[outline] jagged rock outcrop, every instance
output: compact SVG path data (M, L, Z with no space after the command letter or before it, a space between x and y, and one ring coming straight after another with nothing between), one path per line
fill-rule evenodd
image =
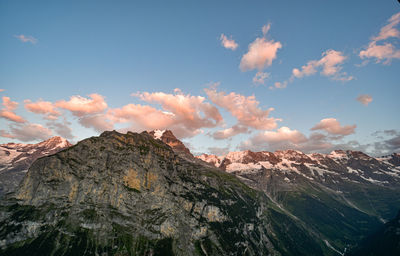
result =
M31 164L38 158L56 153L73 145L61 137L57 136L36 144L26 144L16 143L0 144L0 197L6 193L13 192L21 181Z
M122 134L115 132L105 132L100 136L86 139L71 147L56 154L38 159L30 168L15 195L5 200L0 210L0 255L25 255L28 250L31 255L325 255L331 255L329 250L318 236L308 232L302 224L282 210L262 193L248 187L234 176L217 169L189 161L175 153L171 147L145 132L141 134L133 133Z

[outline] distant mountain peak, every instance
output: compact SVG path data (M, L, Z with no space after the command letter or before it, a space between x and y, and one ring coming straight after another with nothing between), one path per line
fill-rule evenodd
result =
M54 136L54 137L48 139L44 141L37 144L36 145L51 147L56 147L61 148L73 146L72 145L69 141L62 137L58 136Z
M14 190L23 177L30 166L36 159L56 153L73 145L67 140L59 136L55 136L44 141L34 144L13 143L1 144L0 147L0 196L3 194Z

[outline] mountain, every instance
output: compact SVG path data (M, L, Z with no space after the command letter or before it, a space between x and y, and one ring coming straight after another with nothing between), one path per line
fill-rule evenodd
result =
M387 223L381 228L373 234L362 240L357 247L352 249L350 252L345 254L347 256L378 256L382 255L389 256L396 256L400 255L400 210L396 218Z
M182 157L190 161L194 161L196 160L190 151L181 141L176 138L172 131L168 130L156 130L148 132L154 138L160 140L171 147L174 151Z
M41 157L53 154L68 147L73 146L65 139L57 136L36 144L25 144L17 143L0 144L0 197L6 193L14 191L32 163L37 159Z
M395 222L385 223L394 217L400 208L400 153L374 158L358 151L337 150L327 154L306 154L295 150L254 152L250 151L231 152L223 156L205 155L194 157L186 146L167 130L122 134L114 131L102 133L99 137L88 138L55 154L40 158L32 164L17 191L9 194L0 203L0 255L21 255L29 251L33 255L278 255L322 255L331 256L357 252L355 248L362 248L367 235L389 227Z
M289 215L262 192L250 188L233 175L204 163L188 161L161 140L155 139L148 132L122 134L114 131L102 133L99 137L91 137L55 154L37 159L31 166L15 194L5 197L0 208L0 255L7 255L60 255L329 255L334 255L325 243L294 217Z
M380 158L373 158L361 152L337 150L329 154L305 154L299 151L290 150L271 152L255 152L249 151L231 152L224 156L202 155L197 157L227 172L234 174L251 187L265 192L268 197L279 205L286 211L300 220L308 227L310 231L318 234L331 246L341 254L351 245L353 245L368 234L375 230L388 220L392 219L400 208L400 153Z

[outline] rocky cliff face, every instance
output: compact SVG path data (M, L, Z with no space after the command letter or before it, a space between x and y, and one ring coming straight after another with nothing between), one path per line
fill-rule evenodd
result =
M54 155L40 158L31 166L14 197L5 200L0 210L0 255L22 255L29 251L31 255L325 255L331 255L332 251L324 244L321 238L305 229L302 223L286 213L262 193L248 187L234 176L217 169L189 161L174 152L171 147L147 134L105 132L99 137L92 137Z
M0 145L0 197L6 193L14 191L32 163L37 159L41 157L53 154L73 145L63 138L57 136L36 144L23 144L9 143Z

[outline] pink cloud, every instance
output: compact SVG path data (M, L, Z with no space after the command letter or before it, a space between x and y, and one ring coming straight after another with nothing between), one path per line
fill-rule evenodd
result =
M46 115L46 119L52 120L56 120L61 114L55 107L51 102L45 101L40 100L36 102L32 102L29 100L25 100L24 103L25 108L29 111L37 114L41 114Z
M391 43L386 43L382 45L377 45L376 42L371 42L367 48L368 49L360 51L359 55L361 59L368 58L375 58L377 63L382 62L382 60L384 64L389 64L392 59L400 59L400 49L396 49Z
M372 102L373 100L372 96L365 94L361 94L363 95L359 95L357 98L357 102L358 101L363 104L363 105L368 106L368 104Z
M235 41L235 40L232 39L232 36L230 39L226 36L223 34L222 33L220 37L221 43L221 44L224 48L228 49L233 50L233 51L237 49L238 45Z
M15 110L18 106L18 103L16 102L10 101L12 100L8 97L4 96L2 98L3 102L2 104L5 108L6 109L10 111L11 111Z
M379 44L379 42L386 40L390 38L400 38L400 31L396 27L400 22L400 11L391 17L388 21L388 24L382 27L378 35L372 38L366 49L360 51L359 56L362 60L363 59L375 58L377 63L383 62L383 64L389 64L394 59L400 59L400 49L397 49L392 43L388 42L384 42L383 44Z
M228 94L224 92L217 92L215 88L206 88L205 91L208 97L212 102L218 106L223 108L230 112L238 121L240 125L257 129L262 130L270 130L276 128L277 124L276 122L281 120L268 116L273 109L263 110L258 107L259 103L255 98L255 96L250 96L246 97L242 95L232 92Z
M88 96L91 98L85 98L78 95L79 96L72 96L69 101L62 100L55 103L55 106L61 108L71 111L73 115L80 117L90 114L97 114L103 112L108 107L106 102L105 101L103 96L95 93Z
M221 140L229 138L235 136L235 135L248 132L248 128L240 125L236 125L232 127L212 133L212 137L217 140Z
M117 123L122 123L133 122L137 125L142 129L147 129L151 130L158 129L164 129L172 125L174 121L173 118L174 114L165 112L158 110L153 107L144 105L136 104L129 104L120 108L110 109L109 113L112 119Z
M0 89L0 93L1 92L5 91L5 89Z
M206 102L204 97L198 96L184 95L179 89L175 89L175 94L169 94L161 92L157 92L153 93L145 92L133 94L135 96L146 102L160 104L161 110L151 106L136 104L129 104L122 107L123 108L110 109L107 115L114 123L129 123L132 130L143 130L166 129L172 130L177 137L181 138L194 136L202 132L201 128L210 128L218 126L222 121L222 117L216 107Z
M286 149L299 150L306 153L315 152L329 152L334 149L337 148L349 147L351 143L343 144L332 144L331 140L335 140L338 138L316 132L311 133L309 137L306 136L297 130L293 130L287 127L282 127L275 131L269 131L261 132L243 142L239 145L239 149L244 150L263 151L288 150Z
M339 122L334 118L325 118L327 119L323 119L317 124L310 129L313 130L324 130L330 134L339 135L344 135L342 136L353 134L355 131L356 125L353 125L341 126Z
M288 84L288 81L283 81L285 82L276 82L274 83L274 87L280 89L286 88ZM272 89L272 87L269 88Z
M314 133L308 138L303 134L297 130L293 130L287 127L282 127L275 131L267 131L261 132L253 136L249 139L243 142L239 145L239 149L244 150L248 150L261 151L268 150L272 151L290 149L299 150L307 152L311 152L316 150L320 150L327 149L332 147L331 143L327 141L327 136L322 134Z
M17 102L13 102L9 97L2 96L3 103L1 104L5 107L1 109L0 110L0 117L8 120L13 122L22 123L26 122L26 120L16 114L15 114L14 110L17 108L18 104Z
M194 96L181 94L180 92L177 94L168 94L161 92L151 93L146 92L138 94L138 95L141 100L151 103L160 103L163 109L172 113L175 115L175 119L179 122L181 122L186 125L184 126L196 128L205 127L214 127L222 121L222 117L219 112L217 108L209 103L204 102L205 98L201 96Z
M0 109L0 117L3 118L8 119L8 120L13 122L22 123L26 122L26 120L22 118L22 117L15 114L14 112L2 109L1 111Z
M322 54L322 58L318 60L313 60L309 61L306 65L302 66L301 69L293 68L292 73L293 77L299 78L312 75L316 73L318 68L321 68L321 75L330 77L335 80L346 81L352 80L354 78L345 74L347 73L340 73L342 66L341 66L347 58L342 52L330 49L326 51Z
M36 44L38 40L35 38L31 36L26 36L22 34L21 35L17 35L13 36L15 37L20 40L20 41L25 43L28 42L34 44Z
M261 70L272 65L272 61L276 58L278 49L282 48L282 44L273 40L268 40L264 37L260 38L258 38L248 46L248 52L242 56L240 64L240 70L245 71L256 69ZM262 28L265 37L270 28L269 24Z
M258 71L260 72L257 72L255 76L253 78L253 83L256 84L264 84L266 78L267 79L269 77L269 73Z
M400 12L399 12L395 14L388 20L389 22L390 23L383 27L382 27L380 31L378 36L372 38L373 41L379 41L387 39L392 37L396 38L400 38L400 31L394 27L397 26L400 22Z
M0 130L0 137L9 138L10 138L14 139L15 137L15 136L11 134L4 130Z
M292 143L298 144L299 143L305 142L307 139L302 133L296 130L291 130L290 128L286 127L282 127L275 131L266 131L262 133L259 134L257 138L264 141L269 142L273 142L271 143L282 141L288 141Z

